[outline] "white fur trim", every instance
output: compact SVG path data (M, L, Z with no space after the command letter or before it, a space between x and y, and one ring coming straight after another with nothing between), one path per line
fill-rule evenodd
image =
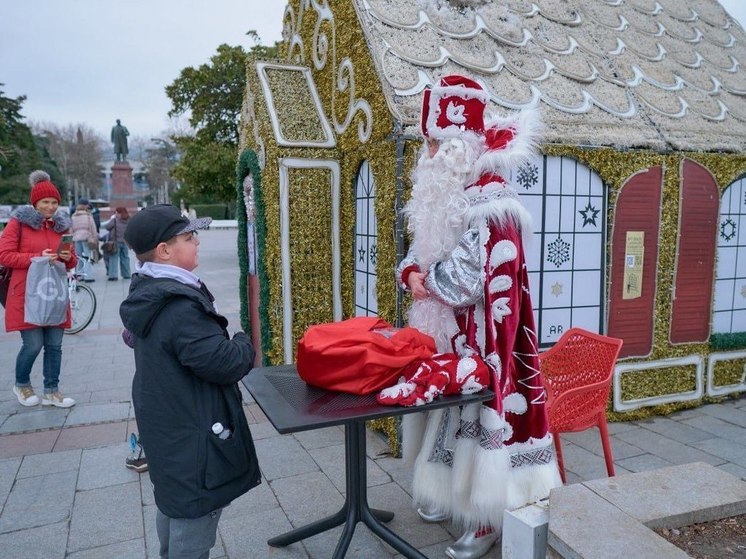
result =
M499 226L505 226L511 224L516 226L520 229L522 239L524 246L530 242L532 231L532 222L530 214L518 200L507 198L476 205L470 207L467 214L468 224L474 225L487 221L491 221L495 223Z
M516 131L513 138L504 149L485 151L479 158L474 167L472 176L473 182L486 173L490 172L507 176L507 170L519 167L538 152L538 144L543 126L539 109L526 109L508 117L497 117L490 120L486 125L486 129L497 127L501 129L512 128Z
M506 396L503 400L504 411L507 413L512 413L520 415L524 414L527 410L527 402L525 397L517 391Z

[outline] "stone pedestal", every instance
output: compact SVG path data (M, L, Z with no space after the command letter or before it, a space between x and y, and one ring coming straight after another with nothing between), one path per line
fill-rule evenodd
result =
M133 170L127 161L117 161L112 166L112 173L110 203L109 205L112 211L118 207L125 207L131 214L136 212L137 208L137 196L134 191L132 174Z

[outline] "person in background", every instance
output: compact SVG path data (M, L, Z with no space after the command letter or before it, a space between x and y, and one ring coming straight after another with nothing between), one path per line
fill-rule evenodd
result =
M92 275L91 250L88 243L98 243L98 236L94 220L87 204L79 203L75 211L72 216L72 231L76 254L79 258L76 273L80 274L84 282L91 282L95 281Z
M48 405L65 408L75 405L75 400L64 396L59 390L63 333L70 325L70 312L68 308L66 321L58 325L42 327L24 322L24 310L26 294L26 280L32 257L46 256L50 261L61 260L68 270L75 268L77 261L74 249L57 252L62 235L70 230L71 220L66 211L58 211L62 199L59 192L45 171L33 171L29 178L32 187L30 197L31 206L23 206L14 211L0 239L0 264L13 269L5 310L5 327L7 332L20 331L22 345L16 359L15 382L12 391L22 406ZM42 348L44 349L43 368L44 391L41 400L35 393L30 380L32 367Z
M109 281L116 281L118 278L119 268L121 268L121 275L123 279L128 279L131 277L129 248L125 240L125 234L130 220L130 216L126 208L117 206L114 216L102 226L109 231L109 239L116 243L117 250L114 254L110 255L107 266L107 275Z
M252 369L255 352L247 335L243 331L229 337L227 319L216 312L213 296L194 271L198 264L199 239L196 230L206 228L212 219L205 218L192 221L180 215L179 209L171 205L152 205L132 216L125 238L134 251L139 262L128 296L119 309L124 328L132 334L136 368L132 385L132 399L141 443L146 455L156 506L156 528L160 544L160 557L206 559L215 543L217 527L224 506L260 483L261 476L251 435L242 406L238 381Z

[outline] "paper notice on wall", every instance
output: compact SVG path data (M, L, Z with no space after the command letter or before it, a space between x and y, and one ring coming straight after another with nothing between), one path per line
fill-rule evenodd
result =
M644 231L627 231L626 238L623 285L623 299L632 299L641 297L642 293L643 264L644 254Z

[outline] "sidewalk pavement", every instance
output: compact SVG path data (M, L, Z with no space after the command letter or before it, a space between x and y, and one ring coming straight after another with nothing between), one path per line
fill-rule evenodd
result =
M0 545L3 557L31 559L127 559L158 558L154 500L148 473L138 474L123 467L129 453L128 434L135 431L130 390L134 367L133 352L122 343L118 306L127 293L129 281L106 282L102 262L95 267L96 282L88 284L95 290L99 304L94 320L84 332L64 338L61 390L79 402L72 409L22 408L12 393L15 357L20 346L19 333L4 333L4 312L0 312ZM267 546L266 539L338 511L345 491L343 429L338 427L280 436L247 394L246 408L264 477L262 484L227 507L220 522L218 540L210 558L326 559L331 556L341 533L341 527L278 550ZM706 462L740 478L746 478L746 397L649 420L609 425L617 475L698 461ZM368 432L368 480L370 505L396 512L389 526L428 557L443 558L445 549L459 534L450 524L426 525L419 520L411 504L411 468L388 455L386 442L376 433ZM210 230L201 234L200 267L196 270L214 294L220 311L229 319L232 330L240 329L236 229ZM562 437L569 483L606 477L603 455L597 430ZM358 524L347 557L369 559L401 557L363 526ZM41 391L41 355L32 374L32 383ZM500 557L499 549L494 549L488 557Z

